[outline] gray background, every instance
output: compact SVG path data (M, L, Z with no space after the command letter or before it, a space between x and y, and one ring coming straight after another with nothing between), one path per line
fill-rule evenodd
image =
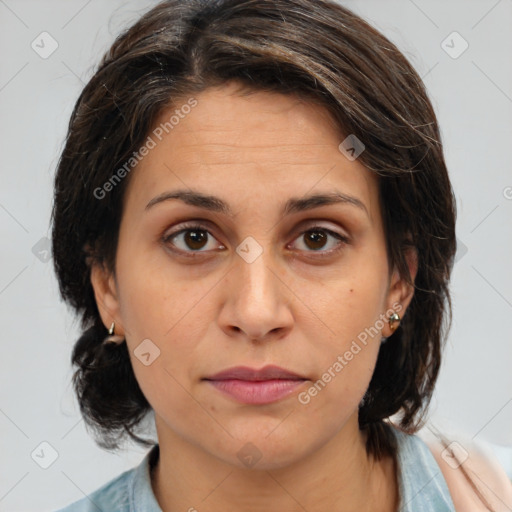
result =
M0 227L1 240L0 301L2 357L0 361L0 511L31 511L54 510L85 495L141 461L146 451L132 446L117 455L98 449L85 429L71 387L70 353L78 334L78 324L59 298L48 252L49 220L52 197L52 178L73 104L99 58L120 31L156 2L80 0L56 1L0 0L0 41L2 65L0 71L1 146ZM512 477L512 274L510 267L512 252L512 177L511 164L512 130L512 0L435 1L417 0L347 0L342 3L362 15L400 47L424 79L440 121L447 161L458 204L457 230L460 247L452 281L454 319L433 404L431 419L434 426L486 444ZM59 45L45 60L30 45L45 30ZM465 42L456 35L446 39L455 30L470 46L459 56ZM50 39L45 39L45 52L52 48Z

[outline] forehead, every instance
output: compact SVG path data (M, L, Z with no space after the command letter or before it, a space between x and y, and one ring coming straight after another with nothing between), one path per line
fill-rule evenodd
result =
M369 211L376 207L377 177L357 161L349 161L338 147L345 137L326 108L293 95L256 91L241 95L238 84L231 84L206 90L194 96L196 103L193 108L181 108L190 103L188 97L176 102L160 115L149 135L156 144L140 162L130 179L125 202L138 203L138 208L143 207L155 196L173 188L194 188L236 202L236 198L255 194L264 199L282 202L286 199L283 195L298 196L309 192L334 190L359 197L366 205Z

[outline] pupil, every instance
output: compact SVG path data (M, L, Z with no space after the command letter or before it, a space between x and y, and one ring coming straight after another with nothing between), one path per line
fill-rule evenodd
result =
M325 245L326 234L320 231L310 231L307 235L307 240L311 242L313 242L313 249L317 249L323 247L323 245ZM319 246L315 246L316 242L321 242Z
M202 248L207 237L205 231L199 230L192 230L187 232L185 236L186 240L185 241L190 248L194 249L198 249Z

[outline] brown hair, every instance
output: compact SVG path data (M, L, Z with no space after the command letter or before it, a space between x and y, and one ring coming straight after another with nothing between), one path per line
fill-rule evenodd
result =
M455 202L444 159L437 119L420 77L395 45L353 12L330 0L169 0L158 4L116 39L78 99L71 116L66 143L56 171L52 237L54 264L62 296L81 316L83 333L74 346L71 362L78 367L72 380L86 424L98 432L97 444L113 450L126 435L144 445L152 444L135 434L135 428L152 409L136 382L125 343L113 348L101 344L107 332L100 318L90 280L90 265L93 260L115 272L115 258L124 191L130 174L101 199L94 193L140 148L161 112L179 100L234 79L248 89L294 94L326 106L345 135L354 135L366 145L358 160L379 176L379 191L390 265L411 283L404 252L410 246L416 247L419 257L414 297L398 329L381 348L373 376L359 411L359 428L368 430L367 452L377 458L394 453L397 445L385 419L400 412L399 428L414 434L423 421L440 368L442 344L451 323L451 305L448 286L455 250Z

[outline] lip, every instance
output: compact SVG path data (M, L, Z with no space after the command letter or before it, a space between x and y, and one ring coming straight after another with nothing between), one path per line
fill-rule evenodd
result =
M206 380L212 380L216 381L225 380L234 380L232 379L247 381L262 381L278 379L297 380L304 380L306 378L295 373L275 365L268 365L260 369L255 369L245 366L240 366L234 367L224 370L206 378Z
M204 379L221 392L244 404L254 404L254 405L271 403L286 397L294 392L296 388L302 385L307 379L297 374L274 365L268 365L261 369L257 369L241 366L230 368Z
M246 381L234 379L230 380L207 380L211 385L221 392L244 404L260 405L275 402L291 394L306 381L303 379L299 380L283 379L274 379L262 381Z

